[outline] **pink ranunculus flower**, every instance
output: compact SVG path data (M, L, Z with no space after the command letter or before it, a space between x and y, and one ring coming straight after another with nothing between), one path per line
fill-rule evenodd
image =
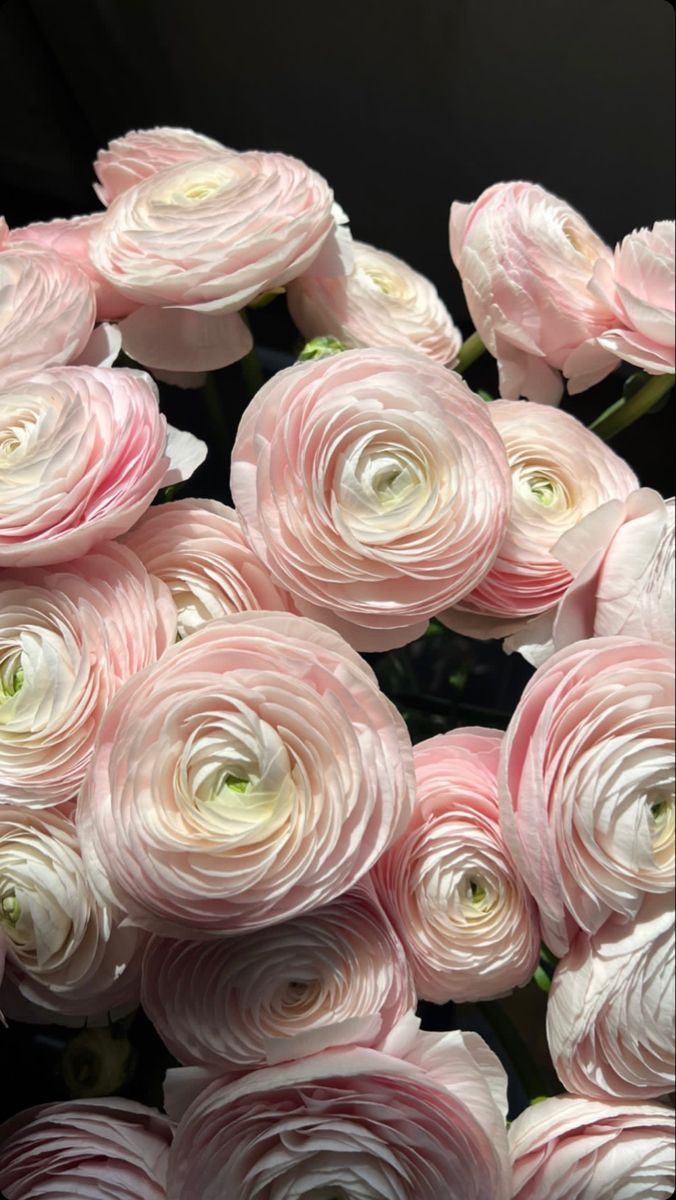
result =
M148 130L132 131L108 143L107 147L98 152L93 168L99 182L92 185L98 197L106 207L122 192L161 170L214 155L228 154L228 149L216 140L186 129L167 127L156 127Z
M405 644L424 632L429 618L462 598L480 582L495 558L509 515L511 483L505 450L485 405L457 375L419 355L391 349L354 350L282 371L259 391L243 415L232 454L231 488L235 504L254 549L304 612L339 629L359 650L383 649Z
M646 894L671 892L674 885L674 663L672 650L656 643L618 636L579 641L552 656L528 683L510 722L502 748L500 775L502 828L518 869L539 906L545 942L556 955L564 954L578 929L594 935L613 912L634 919Z
M282 924L215 942L179 942L153 936L144 957L142 1003L147 1015L175 1057L186 1064L243 1073L265 1065L309 1055L334 1045L376 1045L417 1001L405 950L370 888L359 886L326 906Z
M420 351L440 363L452 366L457 359L462 337L432 283L399 258L363 243L353 242L354 265L352 272L344 277L320 278L311 272L296 279L287 287L287 302L293 321L306 339L331 334L350 348L388 346Z
M253 612L211 622L168 651L157 664L134 677L107 709L99 734L95 757L79 798L77 818L85 861L98 889L128 911L133 922L152 931L179 938L207 938L258 929L310 911L352 887L402 829L410 816L414 785L411 744L403 719L379 690L371 669L338 635L311 620L287 614Z
M169 1152L173 1130L171 1122L159 1112L132 1101L116 1097L103 1099L65 1101L25 1110L0 1126L0 1189L8 1200L34 1200L35 1196L117 1200L166 1200Z
M7 948L6 978L0 994L0 1007L9 1018L30 1019L35 1008L37 1021L58 1023L63 1017L102 1017L107 1022L109 1011L134 1006L139 1002L142 949L147 935L123 923L124 913L99 903L89 886L73 823L56 810L40 813L14 805L0 805L0 926Z
M0 801L23 807L50 807L75 797L93 750L98 728L112 696L126 679L157 659L175 639L176 615L167 587L149 574L131 551L113 543L103 543L85 557L52 568L0 573Z
M96 320L101 321L120 320L136 308L135 304L116 290L94 267L89 256L89 238L92 231L98 227L104 214L96 213L65 219L57 219L47 222L38 222L12 230L9 239L11 245L20 245L25 242L49 248L63 257L76 263L92 282L96 299Z
M159 410L157 387L144 372L110 368L60 367L41 372L0 392L0 567L42 566L62 562L84 553L99 541L125 533L146 510L160 487L188 477L206 455L206 445L187 432L172 430Z
M201 371L223 366L244 356L252 346L250 331L237 313L259 294L282 286L310 267L343 273L332 192L325 180L296 158L254 151L238 154L226 152L161 170L117 196L89 241L94 267L129 299L143 306L121 323L124 348L137 360L148 366L173 371Z
M675 254L674 221L657 221L652 227L635 230L616 246L612 263L603 258L595 266L589 289L598 300L606 304L615 317L612 326L572 355L565 368L566 374L572 375L568 389L572 393L583 390L606 376L621 359L651 374L673 373L675 368Z
M256 1071L234 1082L215 1080L192 1101L178 1123L170 1157L168 1200L192 1200L195 1196L284 1197L398 1197L414 1200L510 1200L511 1176L505 1126L505 1076L498 1061L478 1035L455 1032L441 1035L416 1031L414 1041L395 1030L382 1051L360 1048L327 1051L304 1060Z
M559 372L565 368L569 356L583 343L605 332L615 321L607 304L592 294L588 286L598 261L612 262L612 253L577 211L538 185L519 181L495 184L484 191L473 204L454 203L451 208L450 237L452 258L461 276L468 308L483 342L498 361L501 396L515 400L521 396L547 404L558 404L564 389Z
M607 1200L670 1200L675 1182L674 1161L674 1113L663 1105L600 1102L573 1095L559 1095L530 1106L513 1121L509 1131L509 1140L514 1176L513 1200Z
M550 1052L559 1078L568 1090L598 1099L612 1098L641 1100L658 1097L673 1090L675 1081L674 901L673 891L667 895L646 895L637 917L631 921L614 914L592 937L579 934L555 971L547 1009L547 1033Z
M553 608L568 588L573 578L567 566L557 558L552 549L563 533L577 526L584 517L609 500L624 500L639 484L629 465L571 414L559 410L518 401L496 400L487 407L505 447L512 475L512 509L507 528L496 559L486 576L459 606L438 615L441 621L457 632L476 637L496 637L515 632L540 613Z
M551 554L566 567L574 578L558 605L508 639L505 649L517 650L533 665L539 666L555 651L583 638L620 635L648 639L668 645L674 645L675 578L674 574L674 499L665 500L654 490L643 488L629 494L628 499L607 502L585 518L554 545Z
M93 283L76 262L47 247L8 241L0 252L0 389L4 389L22 377L30 376L41 370L70 363L83 354L93 333L96 315L96 301Z
M414 751L417 801L412 819L402 837L382 855L372 873L377 891L405 946L414 971L418 997L437 1003L477 1001L502 995L530 981L539 958L540 938L537 910L512 861L501 834L497 790L497 773L502 732L468 727L419 742Z
M183 499L152 507L122 540L138 555L150 573L163 580L170 589L177 611L179 637L184 637L210 620L237 612L264 609L274 611L295 611L293 601L273 582L269 572L249 545L235 511L216 500L204 499Z

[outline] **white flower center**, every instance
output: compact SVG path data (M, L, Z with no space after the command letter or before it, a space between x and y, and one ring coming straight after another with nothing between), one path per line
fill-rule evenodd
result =
M651 790L648 795L650 829L654 852L661 851L669 845L673 839L675 828L675 790L664 787Z

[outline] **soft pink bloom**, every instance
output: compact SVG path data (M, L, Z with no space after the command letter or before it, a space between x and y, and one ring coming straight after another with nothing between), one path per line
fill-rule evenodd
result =
M13 805L0 805L0 927L8 948L5 980L0 996L0 1007L8 1017L58 1023L62 1017L102 1015L105 1022L111 1010L138 1005L140 992L141 951L146 938L139 930L121 924L124 913L99 903L89 886L73 823L56 811L39 813Z
M103 276L129 299L143 306L122 323L123 347L140 363L172 371L201 371L223 366L244 356L252 346L250 332L237 312L261 293L282 286L311 266L343 274L332 193L325 180L296 158L254 151L240 154L225 152L163 169L116 196L90 241L91 260Z
M413 798L413 770L410 737L396 709L380 692L371 669L337 634L305 618L279 613L242 613L208 624L166 652L159 662L130 681L108 708L101 727L94 760L79 799L77 817L85 860L97 887L127 910L135 924L169 936L204 938L258 929L309 911L338 897L364 875L409 819Z
M172 1137L172 1124L158 1111L126 1099L103 1099L66 1101L25 1110L0 1127L0 1188L8 1200L33 1200L37 1196L122 1200L166 1200L167 1192L169 1150Z
M231 487L236 506L254 549L304 612L339 629L360 650L382 649L404 644L423 633L429 618L462 598L478 584L492 564L508 520L511 484L506 454L486 404L478 399L458 376L421 355L390 349L353 350L282 371L260 390L243 415L232 454Z
M135 309L136 305L121 294L94 268L89 256L89 239L91 232L99 226L104 214L96 213L67 219L57 219L47 222L36 222L24 227L12 230L9 244L16 245L26 242L51 249L63 257L76 263L93 283L96 300L96 317L97 321L119 320Z
M535 666L540 665L556 650L584 638L619 635L648 639L668 645L674 645L675 580L674 575L674 499L665 501L658 493L646 488L630 493L626 500L609 501L590 514L560 539L551 550L552 556L564 565L574 578L558 605L508 640L505 649L518 651Z
M163 583L149 575L131 550L105 542L84 557L52 568L0 573L0 800L24 807L49 807L75 797L93 750L98 728L112 696L125 680L156 659L175 640L176 614L168 591Z
M330 904L285 923L216 942L180 942L152 937L144 958L142 1005L158 1032L179 1062L241 1073L262 1066L315 1053L333 1045L376 1045L417 1001L405 950L369 888L358 887Z
M70 363L84 352L94 329L96 314L96 299L92 282L76 262L48 248L30 244L13 244L10 240L0 252L0 389L8 387L16 380L48 367Z
M673 891L668 895L647 895L634 921L615 915L592 937L580 933L555 971L547 1009L547 1032L550 1051L559 1078L567 1089L593 1098L648 1099L673 1091L675 1078L674 900Z
M84 553L102 539L116 536L128 530L148 507L160 487L188 477L206 455L206 446L189 433L171 430L159 410L157 387L145 372L109 368L63 367L45 371L0 392L0 567L51 565Z
M597 261L612 262L611 251L572 207L540 186L525 181L493 184L472 204L454 203L451 208L450 235L452 258L462 278L466 302L479 335L499 364L501 396L511 399L525 398L547 404L558 404L564 391L559 371L565 370L568 358L582 343L603 333L613 325L613 314L606 303L592 294L588 287Z
M532 1105L519 1115L509 1129L509 1139L514 1175L513 1200L670 1200L675 1181L674 1162L674 1113L663 1105L600 1102L571 1095L560 1095Z
M604 377L622 360L652 374L672 373L675 367L675 277L674 220L656 222L652 227L635 230L616 246L612 263L604 258L596 263L589 287L591 293L609 308L615 317L612 326L574 354L566 367L566 373L574 376L569 383L569 392L574 393L591 386Z
M414 749L417 803L406 833L380 858L372 873L377 891L403 942L413 967L418 997L438 1003L476 1001L502 995L530 981L539 958L540 936L536 908L513 864L501 834L497 790L497 773L502 732L468 727L420 742Z
M477 1035L457 1033L427 1034L415 1030L415 1042L394 1032L393 1045L381 1051L360 1048L327 1051L305 1060L256 1071L233 1083L216 1080L197 1096L179 1121L170 1157L168 1200L215 1196L372 1197L409 1197L421 1200L509 1200L511 1176L502 1103L505 1078L499 1063Z
M235 511L218 501L206 499L184 499L151 507L123 540L141 559L149 572L164 581L170 589L177 611L179 636L184 637L210 620L237 612L258 609L277 611L295 611L290 597L275 585L268 570L258 558L248 543Z
M353 242L354 265L351 274L341 277L320 278L311 272L296 279L287 287L287 303L293 320L305 338L326 335L336 336L347 348L394 346L403 349L418 350L443 364L451 365L456 361L462 338L432 283L399 258L363 243Z
M671 650L658 644L629 638L609 637L578 642L558 652L541 667L528 684L510 722L501 751L500 794L503 831L518 868L539 905L545 943L558 955L565 953L577 928L596 934L612 912L635 918L646 894L671 892L674 885L674 664Z
M94 170L99 182L94 184L94 189L101 202L107 206L123 191L163 169L214 155L227 154L229 149L215 140L187 129L167 127L156 127L148 130L132 131L109 142L107 147L99 151L94 164Z
M505 447L512 475L512 507L508 525L495 562L478 586L454 609L439 614L439 620L458 632L475 637L498 637L522 628L529 619L555 605L571 584L571 571L551 552L561 535L577 526L584 517L610 499L624 500L639 484L629 465L571 414L559 410L517 401L497 400L487 405L492 419Z

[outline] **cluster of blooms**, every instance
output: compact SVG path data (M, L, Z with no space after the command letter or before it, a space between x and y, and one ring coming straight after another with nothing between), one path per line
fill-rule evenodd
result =
M673 1113L655 1102L674 1086L673 502L641 486L629 466L558 403L565 373L572 391L591 385L623 359L654 375L674 371L674 224L631 233L612 254L571 207L530 183L499 184L451 212L451 249L478 332L499 363L502 398L487 404L456 373L461 337L431 284L395 257L351 240L344 215L322 177L285 154L237 152L187 130L129 133L100 153L95 164L102 213L0 232L0 978L0 1007L9 1021L101 1022L140 1003L179 1064L165 1079L165 1115L119 1097L39 1105L0 1128L0 1191L11 1200L42 1194L181 1200L210 1196L491 1200L671 1196ZM111 365L120 348L158 377L183 384L246 355L253 343L242 309L283 290L300 333L335 337L347 349L281 370L252 397L232 446L232 509L210 498L152 502L167 485L189 478L207 451L194 436L168 427L150 374ZM422 635L433 617L469 637L504 637L537 666L506 731L461 727L416 744L360 652L396 648ZM478 1034L422 1032L415 1001L478 1001L502 996L532 980L543 942L559 959L548 1004L548 1044L565 1093L525 1110L507 1130L506 1073Z

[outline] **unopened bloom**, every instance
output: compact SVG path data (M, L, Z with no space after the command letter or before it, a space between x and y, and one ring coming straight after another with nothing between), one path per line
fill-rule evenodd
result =
M513 400L521 397L547 404L558 404L564 388L559 372L566 369L568 359L580 345L611 328L614 316L606 303L591 293L589 286L597 261L611 262L611 252L578 212L537 184L518 182L498 183L485 190L473 204L455 203L451 206L450 237L452 258L461 276L468 308L482 340L499 363L501 396Z

